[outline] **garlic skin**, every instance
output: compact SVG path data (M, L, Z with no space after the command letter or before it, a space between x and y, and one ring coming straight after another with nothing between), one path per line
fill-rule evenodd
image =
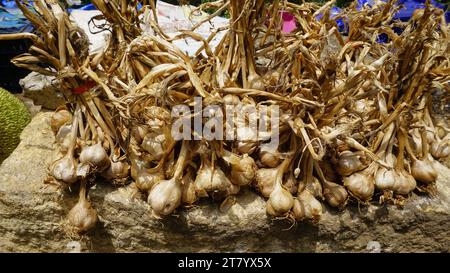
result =
M344 178L344 186L357 198L364 202L370 200L374 192L375 187L374 184L373 180L373 176L367 176L366 174L362 174L358 172L356 173L355 173L350 176Z
M272 192L274 188L276 176L277 168L262 168L257 170L255 179L256 181L256 187L259 192L266 198L270 198L269 197Z
M266 210L269 215L276 216L284 216L290 211L294 204L294 199L290 192L285 189L278 183L277 182L274 189L268 198Z
M182 190L180 184L173 179L168 180L162 180L151 189L148 196L147 202L151 206L153 215L158 218L162 216L169 215L179 206L181 202Z
M210 166L206 166L201 168L198 172L194 183L196 191L199 197L208 197L208 192L226 192L231 185L232 184L221 169L217 167L213 169Z
M292 210L294 218L298 221L305 219L318 220L322 213L322 205L308 190L302 190L294 201L293 210Z
M70 184L75 182L78 180L77 175L76 161L73 159L68 155L58 160L53 163L50 169L52 176L56 179Z
M245 153L239 161L239 164L232 165L231 170L231 182L239 186L244 186L248 185L255 179L256 173L256 168L257 170L256 164L252 157L251 157L246 154Z
M379 168L375 174L375 184L377 189L384 190L393 190L395 185L396 175L394 170L389 170L385 168Z
M97 211L94 209L89 201L86 197L86 182L82 181L80 186L79 199L77 203L70 211L68 215L68 222L77 233L83 233L95 227L98 220Z
M326 181L324 181L323 186L323 193L324 197L327 202L327 203L333 207L343 207L346 203L348 198L348 194L345 188L345 187L342 186L332 182Z
M342 175L343 176L348 176L364 168L364 166L360 160L359 156L356 154L352 152L348 151L345 151L340 154L337 169L338 173Z
M428 184L435 182L437 178L438 174L436 170L434 168L432 163L429 159L425 159L423 160L414 160L414 161L411 167L411 173L414 178L418 181Z
M99 169L97 170L103 170L107 168L110 164L111 162L105 150L100 143L98 143L91 146L84 147L81 152L80 155L79 159L81 163L90 163L94 165Z

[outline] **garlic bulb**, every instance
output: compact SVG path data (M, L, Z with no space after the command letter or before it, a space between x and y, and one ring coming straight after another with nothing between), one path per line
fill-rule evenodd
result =
M224 104L229 105L237 105L241 104L241 102L240 98L236 95L230 94L228 94L224 96L223 99Z
M293 215L296 220L301 220L305 219L318 220L322 213L322 206L320 202L307 190L302 190L294 201L293 210Z
M364 166L361 161L359 156L355 153L348 151L344 151L340 154L337 169L338 173L344 176L348 176L364 168Z
M431 148L430 151L433 157L437 159L445 158L446 157L450 156L450 142L449 140L445 140L447 141L434 142L431 144Z
M66 124L70 124L72 121L72 114L68 111L64 109L57 111L51 116L50 123L50 125L52 129L55 134L59 131L62 126Z
M348 196L346 189L342 186L335 183L331 182L325 180L323 184L323 193L324 197L328 204L334 207L343 207L345 204L347 200Z
M148 197L148 203L151 207L154 216L158 218L162 216L168 215L171 213L180 205L182 193L181 185L173 179L169 180L163 180L156 184L150 191Z
M82 181L80 186L79 199L77 203L70 211L68 215L68 222L77 233L82 233L94 228L98 220L97 214L96 210L92 207L91 203L87 200L86 195L86 182Z
M228 190L232 183L230 181L226 176L222 170L217 166L213 169L211 166L203 165L197 173L197 175L194 183L197 194L201 197L207 197L209 192L224 192Z
M232 165L231 172L231 182L235 184L240 186L244 186L248 185L254 180L256 173L256 166L255 162L252 157L251 157L246 154L244 154L238 165Z
M70 154L67 154L67 155L53 163L50 169L50 172L54 178L55 178L66 183L73 183L77 181L77 169L75 160L74 160Z
M151 173L146 170L148 169L143 169L143 170L139 172L137 177L135 180L136 185L138 189L144 192L149 192L152 188L155 185L161 181L165 178L163 174L160 172Z
M262 168L257 170L255 179L256 181L256 187L257 189L264 197L269 198L270 195L274 188L275 181L277 170L277 168Z
M131 176L135 182L138 189L144 192L150 191L153 186L162 180L165 179L164 175L161 171L151 172L145 166L145 162L135 158L133 155L131 158Z
M107 168L110 164L111 162L105 150L100 143L98 143L91 146L89 146L83 147L79 158L81 163L89 163L95 165L98 169L99 170L103 170Z
M344 185L355 197L364 202L370 200L374 192L374 185L373 176L365 172L358 172L344 178Z
M236 131L237 135L237 139L240 141L237 141L237 149L240 154L251 154L255 151L258 146L257 139L257 132L251 128L247 127L238 127Z
M419 181L427 184L435 182L437 178L438 174L434 167L432 161L428 158L423 159L425 160L414 160L412 165L411 168L411 173L414 178Z
M144 138L141 145L143 149L149 153L153 159L154 160L159 161L164 155L166 148L165 149L166 138L164 134L160 134L153 132L152 133L148 133Z
M399 194L406 195L413 191L416 187L416 182L413 176L411 175L407 172L403 170L398 172L397 173L397 174L394 187L394 191Z
M172 178L168 180L163 180L158 183L152 187L149 193L147 201L150 206L151 206L153 215L158 218L162 216L168 215L171 213L180 205L182 196L182 189L180 181L182 177L185 165L186 159L188 155L188 141L182 141L181 149L175 166L174 173Z
M278 166L280 164L281 160L281 159L278 153L265 150L260 150L259 157L260 161L263 165L264 166L270 168L274 168Z
M231 165L231 182L236 185L243 186L249 185L254 179L256 174L256 168L257 170L256 164L252 157L251 157L246 154L244 154L241 156L236 155L224 149L222 158Z
M291 159L285 159L281 165L277 168L274 187L272 192L271 192L267 201L267 208L266 206L267 213L273 216L284 216L290 211L294 204L294 199L291 193L283 187L283 181L282 181L285 170L290 163Z
M283 188L280 182L276 182L274 189L270 195L267 204L267 213L273 216L282 216L286 214L290 211L294 204L294 199L290 192Z
M109 168L105 170L102 174L103 177L110 180L116 179L120 179L128 177L130 168L129 164L125 162L119 162L111 162Z
M396 178L396 174L394 170L389 170L385 168L381 167L382 168L379 168L375 174L375 184L377 188L377 189L384 190L393 190L394 188Z

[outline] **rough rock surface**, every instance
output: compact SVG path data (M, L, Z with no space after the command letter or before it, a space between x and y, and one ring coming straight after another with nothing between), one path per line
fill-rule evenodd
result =
M318 224L302 223L292 226L285 220L272 220L266 216L264 200L250 191L240 195L235 205L225 212L220 212L217 205L206 201L196 207L180 210L177 214L162 220L155 220L150 215L148 205L134 194L133 185L123 188L118 188L105 182L99 182L90 193L94 205L98 210L101 221L91 233L77 240L68 237L61 224L67 213L77 200L77 189L67 190L50 183L44 184L47 166L55 156L54 137L48 124L50 113L39 113L22 133L22 142L12 155L0 165L0 252L147 252L209 252L230 251L243 252L247 251L260 252L344 252L348 251L369 252L450 252L450 171L440 163L435 166L439 169L438 193L435 197L414 196L402 210L392 206L351 207L341 212L328 208Z
M54 77L48 76L43 75L36 72L32 72L24 78L19 81L19 83L22 88L24 96L33 100L35 105L43 106L41 107L52 110L56 109L59 105L64 105L65 103L64 97L58 88L58 83Z

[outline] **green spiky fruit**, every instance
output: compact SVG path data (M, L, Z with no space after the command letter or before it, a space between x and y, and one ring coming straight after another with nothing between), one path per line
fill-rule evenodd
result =
M28 110L24 104L18 99L7 91L0 87L0 163L10 155L20 142L20 135L25 126L30 122L31 116Z

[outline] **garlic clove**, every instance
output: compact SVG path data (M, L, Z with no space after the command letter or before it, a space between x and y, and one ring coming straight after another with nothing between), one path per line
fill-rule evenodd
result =
M148 196L147 202L151 206L153 215L159 218L170 214L179 206L181 202L182 190L180 184L173 179L169 180L162 180L151 189Z

